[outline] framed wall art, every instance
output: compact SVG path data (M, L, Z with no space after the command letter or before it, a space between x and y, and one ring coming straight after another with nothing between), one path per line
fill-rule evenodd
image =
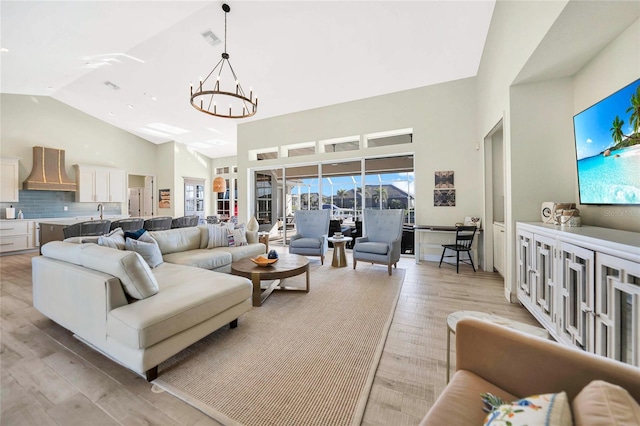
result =
M436 189L434 192L434 206L444 206L448 207L455 206L455 189L440 190Z
M435 171L435 188L454 188L454 171Z

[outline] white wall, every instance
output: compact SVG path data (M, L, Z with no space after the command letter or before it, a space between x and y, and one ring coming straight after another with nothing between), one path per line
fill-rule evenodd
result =
M580 112L640 77L640 20L638 20L608 46L585 67L575 75L573 91L573 114ZM640 206L591 206L579 205L579 209L584 223L597 226L640 232ZM574 175L576 190L572 200L578 201L577 182L577 174Z
M175 211L176 201L175 172L175 142L168 142L157 146L157 159L156 166L158 171L156 193L154 195L154 199L156 203L157 213L158 216L176 216ZM159 195L158 191L163 189L169 189L171 194L171 204L170 208L159 208Z
M184 216L184 178L204 179L205 183L205 217L211 214L211 204L213 196L211 173L212 175L211 159L190 149L185 144L174 143L175 163L175 201L174 216Z
M241 218L254 208L247 205L248 175L244 172L252 167L309 162L313 163L374 155L386 156L401 153L415 153L416 222L422 224L441 224L452 225L463 220L465 216L482 215L482 197L481 152L476 150L475 135L476 124L475 79L470 78L306 111L240 124L238 128L239 204ZM406 128L413 128L413 143L396 146L384 147L337 153L321 153L313 156L249 162L248 150L386 131ZM434 171L453 170L455 174L456 207L433 207Z

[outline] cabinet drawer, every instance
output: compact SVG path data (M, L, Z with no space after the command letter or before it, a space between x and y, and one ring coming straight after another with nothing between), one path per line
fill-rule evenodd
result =
M0 237L0 253L13 251L24 250L29 249L29 235L20 235L16 236L4 236Z
M29 222L25 221L16 221L14 222L10 221L2 221L0 224L0 237L8 236L25 234L29 233Z

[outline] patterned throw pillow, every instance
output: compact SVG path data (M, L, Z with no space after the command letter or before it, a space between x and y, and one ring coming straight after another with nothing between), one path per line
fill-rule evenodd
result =
M549 394L537 395L524 398L509 404L501 405L487 415L483 424L486 426L523 426L527 425L554 426L570 426L573 424L571 412L567 396L565 392L555 394Z
M209 238L207 248L209 249L217 247L227 247L229 244L227 235L229 230L233 230L233 224L207 224L208 228Z

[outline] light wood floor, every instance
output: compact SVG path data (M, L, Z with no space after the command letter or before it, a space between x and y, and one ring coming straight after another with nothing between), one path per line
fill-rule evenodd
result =
M32 307L30 260L36 253L0 257L0 349L1 397L0 424L5 425L208 425L219 424L187 404L155 388L140 377L81 343L66 330L49 320ZM437 264L426 262L416 265L413 258L402 258L398 266L407 271L399 302L366 408L363 425L416 425L445 387L446 345L446 318L449 313L459 310L475 310L488 312L535 325L535 320L520 306L507 303L503 295L502 279L495 273L475 272L463 265L459 275L451 265L438 270ZM386 267L380 266L382 274L386 274Z

